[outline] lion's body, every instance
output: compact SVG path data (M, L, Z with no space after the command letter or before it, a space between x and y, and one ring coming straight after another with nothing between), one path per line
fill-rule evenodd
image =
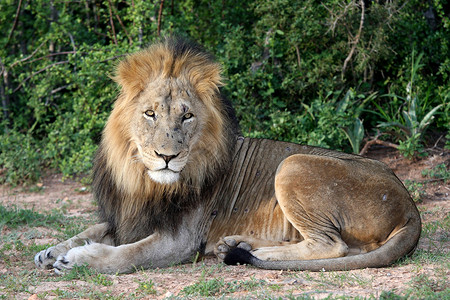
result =
M94 164L93 185L94 194L99 203L101 223L58 245L38 253L35 258L36 265L61 270L70 268L75 264L87 263L102 272L131 272L137 267L161 267L190 260L197 253L214 254L229 263L246 262L263 268L329 270L385 266L415 250L420 234L421 226L418 211L403 185L385 165L373 160L329 150L276 141L240 137L232 108L219 94L220 68L203 50L182 41L170 39L131 56L119 65L116 80L123 88L105 128L102 141Z

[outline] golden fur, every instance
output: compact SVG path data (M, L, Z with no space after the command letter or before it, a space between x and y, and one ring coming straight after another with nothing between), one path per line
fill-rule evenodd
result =
M85 262L102 273L131 272L137 267L161 267L188 261L197 253L215 254L229 264L248 263L263 268L281 269L336 270L385 266L414 251L420 235L421 226L419 213L408 193L396 176L382 163L357 156L334 151L289 143L240 137L237 123L232 107L220 94L221 68L202 48L179 39L167 39L127 58L119 64L114 80L121 86L121 91L105 127L93 171L93 189L102 222L68 240L37 254L35 260L37 267L54 267L59 272Z

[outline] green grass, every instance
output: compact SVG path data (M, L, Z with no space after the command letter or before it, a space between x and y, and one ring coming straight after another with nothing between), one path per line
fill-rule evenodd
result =
M62 222L66 218L63 214L56 212L49 214L43 214L29 209L25 209L19 208L15 206L7 207L0 205L0 228L6 226L11 229L16 229L20 226L24 226L35 227L37 226L54 227Z
M306 271L298 274L294 274L294 277L299 278L305 278L308 282L315 283L320 287L326 288L329 287L356 286L358 286L362 288L371 287L373 278L365 278L359 275L348 272L310 272Z
M156 291L154 282L150 279L149 279L145 281L140 281L138 282L139 286L137 290L140 294L147 295L154 295L157 293Z
M99 273L93 269L85 265L81 266L74 266L70 271L65 273L61 277L57 277L57 281L64 281L81 280L87 282L93 283L94 285L105 286L111 286L113 283L107 275Z
M124 295L120 295L116 296L112 295L110 291L103 291L93 290L89 288L80 288L75 285L74 290L58 289L38 295L39 299L46 299L50 296L55 296L59 299L105 299L116 300L124 299Z
M225 283L223 279L219 279L215 278L206 280L205 278L201 278L198 282L193 284L186 287L182 290L182 294L189 296L200 296L209 297L218 295L225 292L225 290L228 290L228 284Z
M448 278L447 273L444 269L438 268L434 278L426 274L419 274L412 279L409 284L410 288L405 292L406 296L410 299L450 299L450 288L448 284Z

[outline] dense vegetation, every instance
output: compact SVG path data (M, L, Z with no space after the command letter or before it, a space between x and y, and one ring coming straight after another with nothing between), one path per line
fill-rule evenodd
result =
M234 102L245 136L265 137L358 152L366 141L377 139L394 143L404 155L412 157L423 154L431 135L423 133L436 133L449 149L450 105L450 12L448 0L373 1L341 0L320 1L266 0L233 1L187 0L180 1L98 0L71 1L37 0L0 0L0 96L1 100L0 139L0 182L16 183L37 180L45 168L52 168L68 176L88 172L101 132L118 90L110 78L115 66L126 53L134 52L165 35L178 34L200 42L223 63L227 84L222 91Z

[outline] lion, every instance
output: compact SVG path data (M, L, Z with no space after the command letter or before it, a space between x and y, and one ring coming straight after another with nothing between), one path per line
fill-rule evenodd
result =
M35 262L38 267L52 269L60 273L84 263L102 273L126 273L148 268L162 268L175 264L186 263L199 256L216 255L220 261L230 264L244 263L267 269L326 271L388 266L397 260L414 252L421 232L421 221L417 208L401 182L385 164L368 158L320 148L278 141L242 137L232 104L219 93L223 83L220 64L199 45L179 38L168 38L127 57L119 63L114 79L121 89L104 129L93 169L93 194L98 203L101 222L67 240L36 254Z

